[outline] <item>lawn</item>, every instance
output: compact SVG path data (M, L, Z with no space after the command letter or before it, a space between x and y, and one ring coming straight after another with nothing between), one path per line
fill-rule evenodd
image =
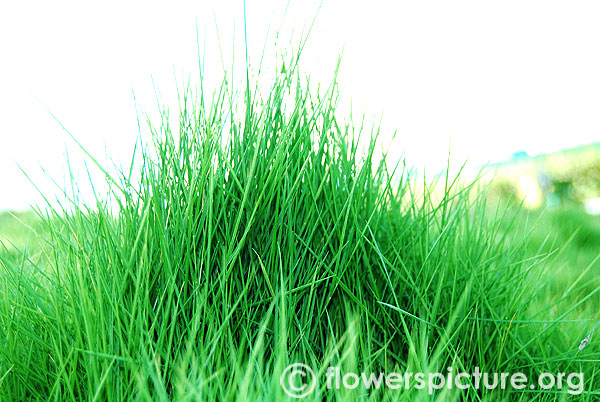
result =
M570 400L596 400L600 376L596 370L600 349L593 336L581 351L579 345L600 318L598 311L600 223L575 206L533 213L490 198L478 186L445 176L435 185L420 185L403 165L390 164L376 152L376 134L346 122L336 112L338 89L335 82L319 94L298 71L298 54L285 62L269 91L260 92L249 82L240 92L227 80L214 95L191 89L184 90L175 120L165 112L161 121L147 123L154 139L137 153L135 182L129 170L107 177L116 211L103 197L94 205L64 202L61 209L52 209L36 218L31 214L0 216L3 249L0 253L0 400L289 400L280 377L290 363L304 363L319 377L306 400ZM464 381L469 387L375 388L327 387L328 367L339 367L340 373L383 372L440 373L457 372L520 372L534 379L542 373L582 373L580 380L562 388L478 389L471 378Z

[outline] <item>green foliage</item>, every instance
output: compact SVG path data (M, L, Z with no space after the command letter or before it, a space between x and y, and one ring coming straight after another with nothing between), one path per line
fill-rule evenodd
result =
M585 371L585 391L592 391L599 378L593 366L583 361L598 358L598 347L592 344L579 354L580 334L564 331L582 322L567 321L570 312L545 310L551 280L544 280L549 265L528 255L523 244L505 235L506 210L500 209L490 218L484 197L446 177L441 201L432 202L430 187L416 195L408 170L389 166L375 152L376 133L370 134L336 119L336 85L320 96L299 76L296 56L280 71L266 96L246 88L241 105L226 82L207 104L208 94L183 91L177 125L164 113L160 125L150 125L155 141L153 147L141 151L139 182L131 182L131 172L107 178L119 207L115 212L100 200L93 206L63 204L64 210L52 210L45 218L50 246L42 259L17 261L0 254L0 400L285 400L278 375L291 362L304 362L321 373L331 364L358 371L418 371L473 370L527 373ZM327 390L322 383L311 397L315 400L431 400L426 390ZM560 399L568 393L482 392L472 389L438 391L438 400ZM575 300L568 291L559 301L581 306L588 296Z

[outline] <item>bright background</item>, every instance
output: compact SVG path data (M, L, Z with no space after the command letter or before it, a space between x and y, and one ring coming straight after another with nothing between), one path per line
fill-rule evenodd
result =
M390 153L394 159L405 153L410 164L436 172L444 166L449 147L457 164L468 158L473 166L504 160L520 150L535 155L600 140L600 3L596 1L402 1L398 2L325 0L318 14L301 66L314 82L330 83L339 53L344 49L340 78L343 111L352 102L355 117L366 112L368 122L381 118L384 139L399 131ZM59 192L47 176L64 185L67 149L73 173L85 176L85 166L73 143L45 108L52 112L77 139L102 161L110 160L126 165L139 134L135 110L156 114L155 86L162 102L176 110L176 86L185 78L198 76L197 32L209 79L220 79L221 58L218 44L223 48L225 66L230 62L232 49L238 62L244 57L243 4L241 0L205 2L102 2L95 6L76 2L4 2L0 10L0 209L23 209L42 199L18 167L22 167L45 195L52 197ZM285 50L313 20L320 2L292 0L284 16L286 1L248 1L246 5L249 44L252 66L257 65L266 40L268 50L274 48L275 32L280 30L277 46ZM268 51L264 66L273 65L274 56Z

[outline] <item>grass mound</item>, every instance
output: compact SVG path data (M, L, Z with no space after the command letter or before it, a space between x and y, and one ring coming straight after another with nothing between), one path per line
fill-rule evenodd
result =
M176 125L164 114L160 124L150 126L156 140L153 147L142 151L138 183L130 181L130 172L107 178L119 207L115 212L99 199L97 206L67 205L47 216L49 244L43 261L3 259L0 283L0 399L5 400L276 400L286 398L278 377L290 362L304 362L322 376L329 365L357 371L444 372L451 366L456 371L522 372L531 375L545 371L581 371L575 352L578 344L567 344L555 333L565 317L559 313L541 321L533 307L544 296L543 265L525 257L518 244L508 242L499 227L500 216L490 219L483 197L472 195L473 187L457 188L457 182L447 177L441 202L432 202L428 191L415 195L407 169L390 167L375 152L375 136L336 119L336 85L318 96L298 74L296 57L279 72L265 97L248 85L240 102L226 82L207 105L208 94L184 92ZM328 390L321 382L309 398L339 400L396 398L400 400L432 399L426 390ZM479 400L487 391L451 389L436 391L435 397ZM533 395L506 389L499 397L528 400ZM587 385L598 375L588 370Z

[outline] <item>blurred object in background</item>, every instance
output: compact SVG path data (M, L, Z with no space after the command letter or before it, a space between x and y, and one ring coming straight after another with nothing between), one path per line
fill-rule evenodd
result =
M584 207L586 212L591 215L600 215L600 198L590 198L592 199L587 199L584 203Z
M522 202L529 209L537 209L542 207L553 208L572 204L583 207L588 214L600 214L600 142L583 146L559 152L531 157L524 152L518 152L508 161L495 166L497 170L490 188L493 193L501 197L512 199L518 203Z

